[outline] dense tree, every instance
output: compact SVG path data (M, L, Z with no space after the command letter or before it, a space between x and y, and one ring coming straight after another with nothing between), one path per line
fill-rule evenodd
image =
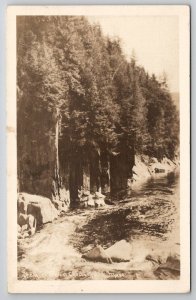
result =
M179 125L178 114L170 96L165 76L158 81L154 75L150 76L142 67L138 65L134 54L128 62L123 53L120 41L103 36L100 26L96 24L92 26L85 17L63 16L44 16L37 17L27 16L17 18L17 73L18 145L18 174L20 182L29 181L34 182L35 176L43 178L41 185L45 185L44 194L51 193L47 187L51 185L51 180L56 182L57 190L63 185L70 189L73 198L77 198L77 191L84 182L84 172L90 179L90 187L93 191L101 188L108 192L110 183L121 188L125 186L127 178L131 177L135 154L147 154L161 159L165 155L173 160L178 145ZM36 183L32 183L31 192L35 189ZM27 188L23 183L21 189ZM36 191L40 193L40 185Z

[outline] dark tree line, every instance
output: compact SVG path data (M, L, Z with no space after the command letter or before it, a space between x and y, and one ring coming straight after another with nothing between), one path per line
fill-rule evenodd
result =
M20 190L48 195L52 192L54 181L57 190L63 186L70 190L72 199L76 198L79 186L83 186L95 191L102 187L102 192L112 192L126 186L127 178L131 178L135 154L144 154L162 159L164 155L171 159L174 158L179 142L179 124L178 113L169 93L166 82L160 82L154 75L150 76L143 67L138 65L134 56L128 61L123 54L120 41L116 39L111 39L103 35L99 25L91 25L85 17L63 16L26 16L17 18L17 103L18 119L17 123L18 137L18 174Z

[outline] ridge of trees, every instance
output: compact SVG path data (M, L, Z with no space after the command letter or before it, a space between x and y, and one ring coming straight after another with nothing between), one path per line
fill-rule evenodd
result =
M164 155L173 160L179 144L179 119L178 114L165 81L160 82L155 75L149 75L144 68L138 65L133 54L129 62L125 57L119 40L103 36L99 24L91 25L85 17L75 16L19 16L17 20L17 85L18 133L18 161L24 170L25 160L27 164L26 169L31 167L32 163L28 162L27 154L24 148L24 143L28 144L29 126L36 131L29 136L37 136L44 131L44 135L42 151L47 156L44 146L44 141L49 141L52 135L56 137L56 175L59 171L59 157L66 156L76 161L77 153L83 153L83 159L90 157L95 160L96 152L98 156L102 155L106 165L110 157L128 156L126 162L134 164L133 154L144 154L162 159ZM48 157L49 164L53 158ZM56 125L54 131L53 121Z

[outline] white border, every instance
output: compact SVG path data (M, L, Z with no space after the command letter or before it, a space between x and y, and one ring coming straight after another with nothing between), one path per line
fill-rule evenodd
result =
M79 6L10 6L7 10L7 147L7 183L8 205L8 285L8 291L14 293L158 293L184 293L190 291L190 130L189 126L190 120L190 46L190 22L189 17L190 13L189 6L183 5L142 5L138 6L134 5L114 6L115 5L96 6L98 5L90 6L81 5ZM126 280L80 281L17 281L17 238L16 201L17 181L16 132L16 15L108 15L141 16L154 15L167 16L174 15L179 17L179 42L180 82L180 158L181 168L180 172L181 176L180 193L180 230L181 252L181 275L180 280L158 281L151 280L135 281Z

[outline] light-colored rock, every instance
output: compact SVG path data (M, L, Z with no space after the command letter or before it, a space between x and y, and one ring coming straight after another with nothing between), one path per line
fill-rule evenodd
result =
M94 199L95 206L98 207L106 205L105 204L104 198L99 198L101 199Z
M112 261L118 262L129 261L130 261L132 252L132 248L131 244L125 241L126 240L122 240L118 242L117 242L112 246L105 250L106 254L110 257L111 257Z
M94 207L95 206L95 202L93 198L93 195L90 194L88 197L88 206L90 207Z
M37 220L37 222L39 225L44 224L48 222L51 222L58 217L58 213L54 206L49 198L44 197L36 195L32 195L27 193L20 193L20 195L24 200L26 204L27 202L27 214L30 214L34 216Z
M100 192L95 192L94 197L93 196L94 202L96 207L104 206L105 204L105 200L104 202L105 196L106 195L104 195Z
M91 250L82 256L82 258L84 258L91 261L97 262L112 263L112 260L111 259L102 247L98 245L98 246L95 247Z
M104 195L100 192L95 192L95 194L94 198L97 199L105 199L105 195Z
M63 205L64 210L67 210L69 208L70 204L70 194L69 190L64 189L66 188L61 188L60 191L60 201L63 202L64 206Z

